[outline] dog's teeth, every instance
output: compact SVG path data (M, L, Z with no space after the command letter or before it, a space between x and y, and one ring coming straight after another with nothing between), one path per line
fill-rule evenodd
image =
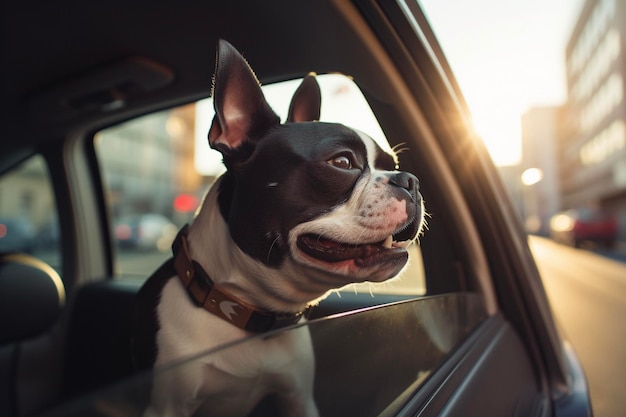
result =
M409 245L412 242L409 240L405 240L407 241L393 242L393 247L406 249Z
M393 239L391 235L386 238L386 239L383 243L383 247L390 249L392 248L393 243Z

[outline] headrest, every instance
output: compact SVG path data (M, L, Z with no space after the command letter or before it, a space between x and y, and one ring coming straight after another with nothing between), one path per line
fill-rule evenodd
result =
M42 261L29 255L23 254L0 255L0 343L17 342L21 340L39 335L51 327L55 322L65 304L65 291L61 278L54 269Z

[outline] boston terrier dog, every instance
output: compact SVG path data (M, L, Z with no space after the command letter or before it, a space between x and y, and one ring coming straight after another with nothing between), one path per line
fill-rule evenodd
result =
M256 338L204 356L198 354L251 335L294 324L303 318L307 309L331 290L359 281L381 282L396 276L408 262L407 245L419 235L423 220L423 205L416 176L398 170L395 156L384 152L369 136L340 124L319 122L321 93L314 75L306 76L291 101L287 122L282 124L265 99L256 76L241 55L227 41L220 41L213 87L215 114L208 136L209 145L221 153L227 170L211 188L192 223L182 229L173 245L174 256L145 283L137 296L134 350L139 366L160 368L179 359L198 355L193 362L155 372L151 398L145 416L246 416L266 395L275 397L284 416L318 416L313 397L314 358L308 327L295 325L293 330Z

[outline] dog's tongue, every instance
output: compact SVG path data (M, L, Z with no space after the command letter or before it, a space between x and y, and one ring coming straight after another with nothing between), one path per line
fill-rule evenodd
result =
M387 253L397 251L405 251L401 248L388 248L383 245L384 241L371 244L351 244L338 242L316 235L307 234L303 235L298 238L298 246L302 251L315 258L327 262L338 262L350 260L362 260L371 259L376 257L384 252Z
M355 245L336 242L319 236L311 235L304 235L298 241L300 249L306 253L316 258L329 262L338 262L363 257L367 253L369 245Z

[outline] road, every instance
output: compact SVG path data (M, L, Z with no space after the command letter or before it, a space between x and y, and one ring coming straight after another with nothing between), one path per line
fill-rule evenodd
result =
M531 237L529 241L543 279L545 287L562 334L571 342L579 356L587 374L595 417L613 417L626 416L626 263L615 260L586 250L567 247L542 238Z

